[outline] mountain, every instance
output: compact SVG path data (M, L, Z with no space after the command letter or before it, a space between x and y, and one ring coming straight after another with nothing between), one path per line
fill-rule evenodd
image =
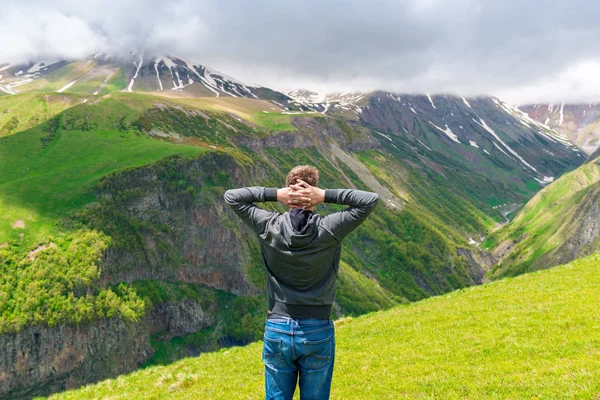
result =
M542 104L526 105L519 107L522 111L526 113L533 119L551 128L561 132L586 153L590 154L600 148L600 104L596 103L590 104L565 104L564 102L560 104Z
M285 109L298 109L297 105L292 102L290 98L282 93L257 85L245 84L211 68L176 57L166 56L144 59L143 56L128 62L121 59L111 58L100 53L85 60L67 61L40 61L23 65L5 65L0 68L0 90L6 94L13 94L29 92L46 92L73 93L94 96L102 95L115 91L138 92L157 92L175 96L210 97L236 97L268 100Z
M556 398L567 392L571 398L594 399L600 392L600 366L597 361L597 344L600 339L600 331L592 328L600 318L600 308L596 307L600 278L600 253L554 269L452 293L409 305L336 322L336 368L332 388L332 398L347 399L430 398L434 396L443 399ZM262 342L258 342L245 347L188 358L169 365L145 370L52 396L51 400L101 398L146 399L154 396L163 399L197 398L208 399L259 398L264 395L263 366L260 358Z
M482 245L492 250L499 262L488 274L492 278L515 275L540 269L552 267L595 252L600 250L600 154L575 170L566 174L542 190L530 200L508 225L491 235Z
M221 197L226 189L246 185L281 186L290 167L308 163L320 169L322 187L349 187L377 191L383 201L368 220L345 241L334 317L355 316L481 283L496 259L476 245L513 211L554 178L582 164L585 158L564 138L493 98L465 99L449 96L407 96L383 92L329 95L324 103L301 101L276 91L245 84L179 58L154 58L129 65L99 56L85 60L4 68L3 88L16 93L0 96L0 344L0 397L15 397L45 394L124 373L145 365L171 362L177 358L260 339L266 305L265 278L259 248L251 232L232 215ZM324 204L318 212L329 213L339 208ZM284 210L280 205L266 204L270 209Z
M511 170L511 176L497 177L506 180L508 185L518 176L521 180L537 181L542 186L552 181L557 174L582 162L585 158L573 144L559 132L533 120L521 111L495 98L483 97L469 99L448 95L410 95L385 92L332 94L323 96L307 91L289 91L289 95L298 103L320 109L327 114L355 120L373 129L384 137L403 137L416 148L437 153L454 162L460 168L487 175L495 174L499 165L502 170Z

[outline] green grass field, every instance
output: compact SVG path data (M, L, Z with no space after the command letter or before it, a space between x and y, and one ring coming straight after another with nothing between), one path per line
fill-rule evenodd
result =
M600 293L600 252L553 269L528 274L454 292L390 310L339 321L336 325L337 348L332 399L598 399L600 395L600 309L597 304ZM182 360L168 366L152 367L72 391L54 395L51 399L259 399L264 398L263 381L263 367L260 359L261 342L241 348L233 348Z

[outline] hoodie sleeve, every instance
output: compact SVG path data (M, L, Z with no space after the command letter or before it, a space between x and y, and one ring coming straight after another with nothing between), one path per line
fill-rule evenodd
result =
M325 227L340 241L360 225L370 214L378 203L379 197L376 193L351 189L326 189L325 194L325 203L332 203L350 206L342 211L325 216L322 220Z
M272 216L277 213L263 209L256 205L254 202L277 201L277 188L252 187L242 188L227 190L224 195L224 200L231 208L256 234L260 234L264 232L267 223Z

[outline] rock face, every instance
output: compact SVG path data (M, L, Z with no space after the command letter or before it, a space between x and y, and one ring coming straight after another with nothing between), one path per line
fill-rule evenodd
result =
M149 320L152 324L150 332L160 334L163 339L177 337L182 337L191 334L208 327L214 326L216 319L212 313L206 312L201 307L195 300L188 299L178 302L170 302L159 304L149 313Z
M563 237L565 238L564 242L534 262L534 268L538 269L542 269L561 264L567 263L575 259L586 256L600 250L600 183L596 183L584 196L573 214L573 219L565 223Z
M147 280L193 283L239 295L253 295L263 293L248 279L247 266L251 257L246 230L240 232L230 226L235 217L222 199L222 189L211 192L211 185L241 184L245 173L251 173L259 179L265 179L267 171L250 169L244 173L229 155L209 153L196 159L167 159L155 164L110 175L98 185L99 202L86 210L82 216L92 227L105 230L113 239L112 245L103 253L101 284ZM152 334L163 340L185 336L218 324L217 304L209 305L209 312L193 299L185 298L180 301L154 304L142 321L128 324L117 318L102 320L78 326L31 327L17 333L0 336L0 398L19 398L52 393L125 373L138 368L155 353L149 341ZM234 338L221 337L219 345L236 343ZM136 231L127 231L130 226L136 226Z
M81 384L113 376L139 367L153 352L150 342L146 324L126 324L119 319L100 320L88 326L61 326L50 328L28 328L18 333L0 336L0 398L17 398L43 394L75 387Z
M403 136L414 142L416 146L426 146L462 163L468 163L465 167L474 172L485 173L489 163L497 163L512 171L516 175L542 180L545 176L554 177L566 169L572 168L582 163L584 158L572 144L557 132L547 129L528 118L520 112L497 99L484 97L467 100L456 96L439 95L435 96L409 95L398 95L382 92L371 96L367 105L361 106L360 120L383 132ZM440 140L444 146L439 145Z
M261 292L246 278L244 271L251 254L242 232L242 241L229 224L233 217L229 208L225 206L221 193L212 193L208 187L217 180L235 179L241 172L231 158L223 155L208 154L193 160L174 159L109 177L99 184L100 202L88 211L93 226L118 239L104 254L102 280L107 283L147 279L196 283L237 294L257 294ZM131 236L122 230L125 225L139 227L134 233L139 237L132 242ZM108 220L117 221L112 225Z
M0 336L0 398L5 399L30 398L34 396L45 395L115 376L138 368L155 352L150 343L150 334L161 333L168 337L183 336L211 326L216 322L214 316L204 312L197 302L187 300L183 302L160 304L141 321L134 323L126 323L118 318L106 319L79 326L31 327L17 333Z
M469 274L477 285L485 282L485 274L497 261L491 254L478 249L457 248L457 255L464 257L467 261Z

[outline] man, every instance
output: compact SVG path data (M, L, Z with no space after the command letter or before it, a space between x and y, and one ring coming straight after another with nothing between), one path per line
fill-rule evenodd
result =
M286 188L249 187L229 190L224 194L225 201L233 210L257 235L267 273L267 287L269 306L264 336L263 359L265 366L266 399L292 399L298 381L300 389L301 400L329 398L334 361L335 349L334 329L331 315L339 266L342 240L366 219L378 202L378 194L350 189L318 189L318 170L310 166L297 166L290 171L286 179ZM322 202L349 205L347 209L325 216L312 212L315 206ZM289 207L289 211L282 214L259 208L255 202L278 201Z

